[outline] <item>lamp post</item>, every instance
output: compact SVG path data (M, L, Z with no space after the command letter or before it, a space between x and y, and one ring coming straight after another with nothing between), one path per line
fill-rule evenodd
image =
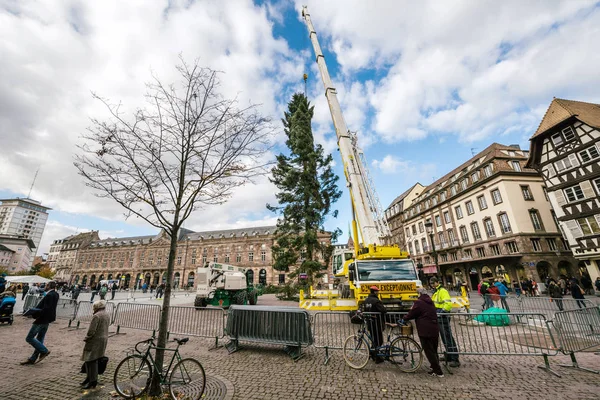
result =
M419 280L421 280L421 282L425 282L423 270L423 265L422 263L418 263L417 265Z
M425 225L426 231L430 238L432 249L432 253L437 272L440 273L439 268L438 261L438 257L435 246L434 239L433 228L433 224L431 221L427 221L424 225Z

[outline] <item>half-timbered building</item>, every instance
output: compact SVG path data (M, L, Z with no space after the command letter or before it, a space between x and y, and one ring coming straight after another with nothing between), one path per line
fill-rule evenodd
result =
M531 151L527 165L537 170L543 177L551 203L555 211L564 237L566 237L581 270L587 273L592 280L600 275L600 105L589 103L555 98L551 103L538 128L531 138Z

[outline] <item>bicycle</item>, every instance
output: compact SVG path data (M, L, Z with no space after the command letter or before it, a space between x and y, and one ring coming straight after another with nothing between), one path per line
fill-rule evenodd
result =
M159 374L161 386L168 385L171 397L175 400L198 400L202 397L206 383L206 375L200 362L192 358L182 359L178 348L188 342L190 338L173 339L177 344L176 348L166 348L162 350L173 352L170 363L166 369L161 369L156 363L151 353L152 350L158 350L153 337L135 344L135 350L138 354L130 354L122 360L117 367L114 374L114 385L117 392L120 396L129 399L136 399L148 390L154 372ZM173 363L177 361L173 368Z
M389 332L387 338L387 343L380 346L374 349L376 353L374 357L379 357L395 365L402 371L407 373L416 371L421 367L423 360L423 355L422 350L419 344L411 338L406 335L400 334L391 340L392 334L396 328L403 328L397 324L386 323L386 325L392 328ZM366 327L366 321L369 317L367 315L356 334L348 337L344 342L343 351L345 361L352 369L362 369L367 365L371 353L371 349L373 341L371 336Z

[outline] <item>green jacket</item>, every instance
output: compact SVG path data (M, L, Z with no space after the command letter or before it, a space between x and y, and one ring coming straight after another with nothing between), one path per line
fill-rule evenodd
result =
M452 306L451 297L449 293L445 288L440 285L435 291L430 298L433 300L436 309L440 309L449 312L452 310Z

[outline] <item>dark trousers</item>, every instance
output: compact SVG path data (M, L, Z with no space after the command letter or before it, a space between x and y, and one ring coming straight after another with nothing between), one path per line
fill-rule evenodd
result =
M506 296L501 296L500 298L502 306L509 314L510 312L510 310L506 300Z
M24 299L27 294L26 290L25 292L24 290L22 293L22 300L24 300Z
M92 361L88 361L85 363L86 365L87 378L89 382L97 382L98 378L98 360L94 360Z
M552 298L552 299L556 304L560 312L564 310L563 304L563 302L562 298Z
M439 359L437 351L439 339L439 337L427 337L419 336L420 342L426 357L429 362L432 369L435 373L439 375L443 374L441 367L439 363Z
M374 358L378 351L377 348L383 344L383 332L379 318L374 318L367 321L367 327L372 338L373 347L371 349L372 355Z
M585 308L587 307L585 301L582 299L576 299L576 302L579 308Z
M111 292L111 300L113 300L114 299L115 293L117 291L113 290Z
M459 361L458 348L454 339L452 333L450 322L450 314L443 312L438 312L438 320L440 328L440 335L445 348L447 352L453 354L447 354L447 361Z

